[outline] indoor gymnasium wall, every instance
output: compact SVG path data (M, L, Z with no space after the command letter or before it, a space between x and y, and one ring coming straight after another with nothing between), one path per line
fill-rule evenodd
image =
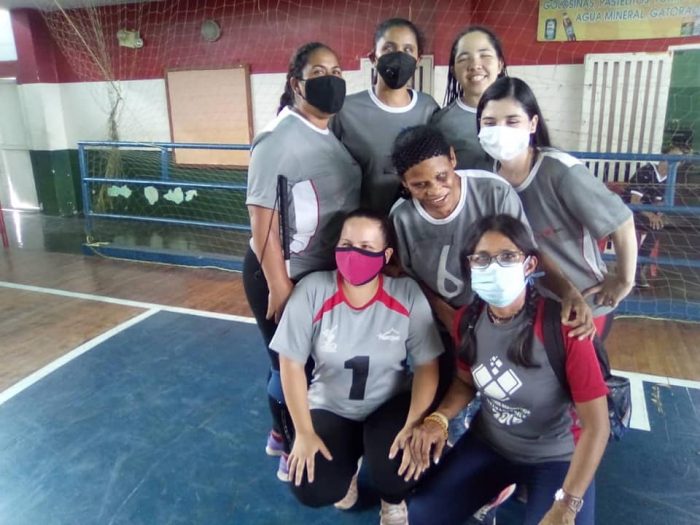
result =
M241 63L250 65L253 125L256 132L274 117L285 76L286 64L294 47L314 38L328 43L339 52L350 92L361 90L364 80L359 70L360 61L370 50L375 22L389 16L412 16L428 36L426 52L435 56L434 97L441 104L446 80L449 49L458 27L479 23L493 28L503 41L511 75L518 76L530 83L539 99L556 144L563 149L576 149L583 89L583 60L587 53L665 51L669 45L700 42L699 38L596 42L536 42L537 2L506 0L502 2L437 0L434 6L414 8L410 0L379 2L376 9L368 3L336 2L333 9L308 9L279 2L239 3L234 15L215 8L209 15L222 21L222 36L218 42L206 43L199 38L199 25L206 16L194 19L196 0L178 2L180 11L167 13L151 10L143 16L141 27L145 45L141 50L118 48L113 70L125 100L118 127L120 140L170 141L164 70L170 68L224 67ZM62 55L40 12L23 8L12 12L18 55L16 67L20 95L26 116L33 153L35 179L53 177L58 166L60 173L77 181L76 145L78 140L102 140L108 137L107 118L111 107L110 90L95 68L81 68ZM233 41L259 43L237 49ZM115 34L117 27L106 27L105 34ZM332 2L300 2L304 4L327 5ZM76 213L80 195L75 196ZM44 206L50 213L55 207ZM297 9L293 14L284 9ZM236 49L235 53L221 50Z

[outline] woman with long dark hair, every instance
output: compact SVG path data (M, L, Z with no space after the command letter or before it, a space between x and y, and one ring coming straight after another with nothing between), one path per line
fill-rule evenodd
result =
M634 226L632 214L619 196L608 189L603 182L595 178L581 161L552 147L546 123L533 92L525 82L517 78L505 77L498 80L485 91L478 104L477 115L479 138L483 148L497 161L497 173L513 187L518 194L538 244L544 253L551 256L571 281L590 301L599 334L606 335L609 314L631 290L634 284L637 250ZM609 236L612 240L617 259L616 271L608 274L596 241Z
M313 42L300 46L291 59L277 118L255 137L251 150L246 203L249 211L252 233L251 245L245 256L243 274L245 292L269 353L271 365L267 389L273 424L266 446L267 454L280 456L278 477L286 481L291 421L285 406L280 379L278 355L268 349L280 317L296 281L309 272L334 268L333 247L340 229L343 214L358 207L361 178L359 166L328 128L329 118L342 107L345 95L345 84L336 54L323 43ZM284 248L280 242L279 211L285 208L290 244ZM284 191L278 192L278 179L281 174ZM285 248L289 250L289 261L283 256Z
M460 523L510 484L519 483L527 488L525 525L593 524L595 500L593 478L606 446L610 432L606 396L607 390L593 344L590 340L567 337L569 327L561 326L557 333L561 337L568 390L558 381L543 335L546 303L528 282L538 265L538 253L526 227L508 214L484 218L475 223L466 236L463 267L477 296L476 301L461 310L453 332L458 344L458 371L446 396L435 411L427 416L413 434L411 448L418 475L430 468L409 504L410 525L449 525ZM481 409L466 434L441 458L447 436L447 421L458 413L477 393L481 395Z
M478 140L476 120L476 108L483 92L497 79L507 75L506 62L501 41L493 31L483 26L470 26L458 34L451 47L449 63L448 78L443 108L432 117L431 123L441 131L450 145L454 148L457 161L457 169L482 169L492 172L494 160L484 152Z

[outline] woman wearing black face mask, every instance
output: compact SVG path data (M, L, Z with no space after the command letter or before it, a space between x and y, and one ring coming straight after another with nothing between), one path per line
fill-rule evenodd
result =
M331 128L362 167L362 206L387 214L398 197L400 182L391 160L391 152L395 138L402 129L427 123L438 108L437 103L428 95L414 90L409 87L415 72L417 63L423 51L423 37L418 28L410 21L399 18L392 18L380 23L375 32L374 49L370 55L374 68L374 86L368 90L349 96L341 111L332 119Z
M345 96L345 84L337 57L331 49L321 43L313 42L300 47L291 60L277 118L258 134L253 142L248 177L247 204L251 223L252 239L244 261L243 276L246 295L267 347L275 332L278 322L295 282L307 273L334 268L334 244L341 228L341 216L359 206L361 171L356 162L328 128L329 118L342 107ZM267 387L273 423L266 448L268 454L280 457L278 477L286 482L291 422L284 401L280 380L278 355L267 348L272 364ZM278 175L286 176L290 260L285 262L280 237L278 211L280 207L277 185Z

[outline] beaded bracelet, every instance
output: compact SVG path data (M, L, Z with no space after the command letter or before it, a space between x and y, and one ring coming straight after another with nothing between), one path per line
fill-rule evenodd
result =
M424 423L428 421L432 421L439 425L443 432L443 436L446 441L448 438L448 419L442 414L438 412L433 412L424 418Z

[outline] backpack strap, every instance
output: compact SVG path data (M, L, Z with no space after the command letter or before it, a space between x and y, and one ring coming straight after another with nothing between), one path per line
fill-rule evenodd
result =
M612 376L608 355L602 339L597 333L593 340L593 344L601 371L603 379L607 382Z
M544 310L542 318L543 344L550 364L561 386L566 392L570 392L569 386L566 374L566 351L561 324L561 306L559 302L549 298L545 298L543 306Z

